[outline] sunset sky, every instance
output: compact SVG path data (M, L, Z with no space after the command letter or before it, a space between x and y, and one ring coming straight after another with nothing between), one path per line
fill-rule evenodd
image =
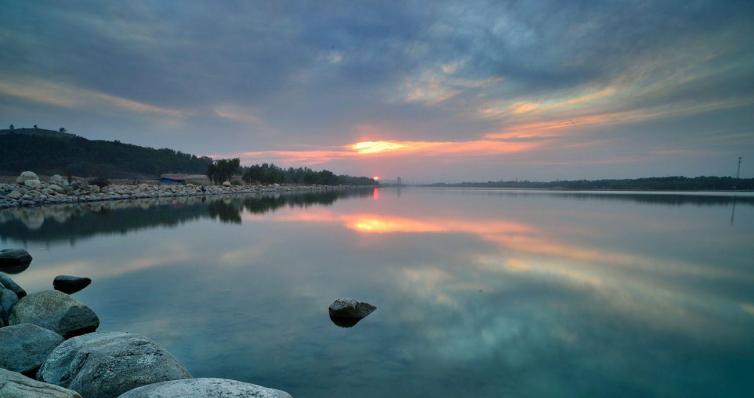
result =
M684 175L735 175L737 156L743 156L742 177L754 177L754 2L748 1L304 1L138 2L0 0L0 126L65 128L90 139L108 139L217 157L240 157L244 164L262 162L330 169L336 172L424 182L528 178L536 180Z

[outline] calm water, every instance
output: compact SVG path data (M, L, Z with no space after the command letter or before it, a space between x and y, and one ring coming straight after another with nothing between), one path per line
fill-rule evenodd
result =
M76 296L100 314L102 331L123 330L145 334L170 350L196 376L227 377L285 389L297 397L361 397L710 396L754 397L754 197L618 194L558 194L479 190L383 189L358 195L316 195L275 198L194 199L130 202L0 212L0 247L26 247L35 258L30 268L14 277L30 291L49 288L56 274L92 276L94 283ZM326 307L338 296L351 296L377 305L379 309L353 328L340 328L330 321Z

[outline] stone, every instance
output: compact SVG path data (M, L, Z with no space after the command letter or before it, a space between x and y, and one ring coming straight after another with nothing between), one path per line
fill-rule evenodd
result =
M4 287L12 291L16 294L19 299L27 295L26 291L17 284L7 275L1 272L0 273L0 287Z
M5 398L83 398L78 393L58 386L38 381L25 376L19 373L0 368L0 397Z
M48 290L28 295L23 298L13 307L9 319L9 324L31 323L49 329L67 338L95 331L99 325L99 320L97 316L91 309L64 293L53 290Z
M225 187L229 187L231 186L231 182L229 181L225 181L221 184Z
M16 179L16 183L18 184L22 184L26 182L27 181L34 180L39 181L39 178L37 174L33 172L29 171L23 171Z
M263 398L292 398L290 394L280 390L273 389L229 379L211 378L200 378L196 379L187 379L163 382L140 387L123 394L118 398L158 398L171 397L194 398L230 398L234 397Z
M9 322L10 313L19 300L17 294L10 290L0 287L0 320L2 321L3 325L7 325Z
M54 289L68 294L72 294L82 290L92 283L90 278L65 275L60 275L55 277L53 284Z
M65 191L65 190L62 186L55 184L50 184L48 187L49 189L55 193L61 193Z
M0 271L13 274L21 272L29 267L33 257L25 250L21 249L4 249L0 251Z
M39 180L25 180L23 184L28 187L34 189L40 188L42 184Z
M51 176L49 180L50 184L54 184L59 186L62 187L69 185L68 181L63 176L55 174Z
M189 372L168 352L144 336L121 332L99 332L75 337L62 343L54 349L38 372L37 379L75 390L87 398L97 398L114 397L141 386L172 380L191 378Z
M33 375L38 368L44 363L50 353L57 346L63 342L63 337L56 333L47 329L31 324L25 323L6 327L0 329L0 367L9 370L29 375Z
M337 325L343 327L352 327L362 319L374 311L377 307L365 302L360 302L351 298L338 298L329 307L329 314L332 321Z
M23 193L18 190L14 190L6 196L8 198L16 200L21 198L22 196L23 198Z

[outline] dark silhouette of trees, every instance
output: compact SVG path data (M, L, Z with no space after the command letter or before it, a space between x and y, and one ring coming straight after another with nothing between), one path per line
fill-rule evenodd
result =
M14 124L12 124L9 126L9 130L13 131L15 128Z
M324 170L316 171L306 167L284 169L272 164L265 163L244 167L243 180L248 183L281 184L332 185L377 185L376 181L368 177L356 177L344 175L336 175L332 172L328 170Z
M673 177L653 177L633 179L576 180L543 182L529 181L499 181L477 182L467 182L452 184L431 184L435 186L471 187L496 188L550 189L557 190L610 190L623 191L627 190L678 191L725 190L754 190L754 179L738 179L731 177L724 177L702 176L693 178L678 176Z
M208 165L206 174L215 184L219 184L225 181L229 181L232 176L240 170L240 158L235 158L233 159L220 159L215 161Z

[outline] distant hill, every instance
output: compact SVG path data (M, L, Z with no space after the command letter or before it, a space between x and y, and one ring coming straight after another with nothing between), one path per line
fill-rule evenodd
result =
M118 141L90 140L70 133L36 128L0 129L0 174L15 175L25 170L30 170L44 174L69 174L86 177L131 178L146 177L156 177L164 173L204 174L212 160L207 157L199 157L169 149L157 149L122 143Z
M534 181L498 181L478 182L444 183L431 184L430 186L443 187L507 188L524 189L580 190L633 190L640 191L644 190L659 191L706 191L729 190L754 190L754 178L745 179L741 178L704 176L691 178L678 176L670 177L654 177L631 179L576 180L540 182Z

